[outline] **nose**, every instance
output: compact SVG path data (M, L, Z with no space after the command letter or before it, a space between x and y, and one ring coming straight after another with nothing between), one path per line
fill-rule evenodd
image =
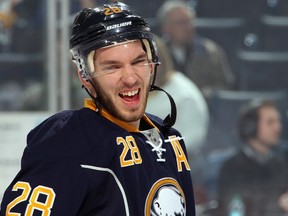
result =
M132 65L128 64L129 65L126 65L122 72L122 81L127 84L132 85L136 83L137 79L137 75L135 70Z

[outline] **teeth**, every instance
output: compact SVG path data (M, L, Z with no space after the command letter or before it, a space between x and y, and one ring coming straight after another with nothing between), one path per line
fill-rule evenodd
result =
M135 91L130 91L121 93L121 95L126 96L130 96L128 97L136 95L138 92L138 90L133 90Z

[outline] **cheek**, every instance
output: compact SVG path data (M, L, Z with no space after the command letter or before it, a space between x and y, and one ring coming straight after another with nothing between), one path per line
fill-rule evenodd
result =
M148 86L152 85L153 75L152 73L151 75L146 77L144 83L145 81L145 85Z
M115 89L116 85L115 78L111 77L108 73L107 75L100 76L94 79L95 84L97 84L98 88L100 88L106 91L110 91L108 90L114 87Z
M103 82L97 78L96 80L94 77L94 82L96 94L96 96L103 95L103 92L106 92L105 88L104 88L106 84L103 85Z
M257 133L259 137L262 137L265 136L263 137L267 136L267 127L263 127L263 125L259 124L257 128Z
M146 71L142 73L137 73L137 80L138 78L137 82L141 83L140 82L144 83L145 86L147 83L150 84L150 81L153 76L152 77L153 73L152 71Z
M267 126L260 128L262 127L259 127L259 131L258 132L259 136L268 138L272 136L273 136L275 129L274 131L273 127L267 125Z

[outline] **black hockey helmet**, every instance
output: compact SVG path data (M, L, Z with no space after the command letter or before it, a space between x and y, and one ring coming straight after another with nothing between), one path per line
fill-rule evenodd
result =
M70 44L70 50L73 56L73 60L76 64L81 72L82 78L89 78L90 74L94 72L94 68L89 59L94 58L90 53L95 50L101 48L118 44L127 41L140 39L145 47L148 57L152 62L158 64L158 58L153 43L153 37L148 23L143 18L136 14L134 10L126 4L119 2L115 2L110 4L104 4L101 6L94 8L85 8L78 13L73 23Z

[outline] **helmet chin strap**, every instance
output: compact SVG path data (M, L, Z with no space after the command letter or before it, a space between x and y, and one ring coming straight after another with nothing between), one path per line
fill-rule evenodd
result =
M171 108L171 113L167 115L165 119L163 121L162 126L165 134L169 129L175 124L177 115L177 111L175 102L171 95L168 92L161 88L151 84L150 91L154 91L156 90L164 92L168 97L170 102Z
M175 124L177 116L177 110L175 102L173 98L168 92L163 89L159 87L154 85L156 78L158 64L156 64L154 70L154 74L150 87L150 91L154 91L156 90L164 92L168 97L170 102L171 109L171 113L167 115L165 119L163 121L162 125L164 133L168 132L171 127Z
M101 108L99 103L96 96L95 98L90 91L83 85L82 84L82 88L84 88L87 93L91 98L94 102L96 106L96 112L98 112L100 108ZM89 79L86 81L89 82L91 84L95 91L96 93L96 89L94 83Z

